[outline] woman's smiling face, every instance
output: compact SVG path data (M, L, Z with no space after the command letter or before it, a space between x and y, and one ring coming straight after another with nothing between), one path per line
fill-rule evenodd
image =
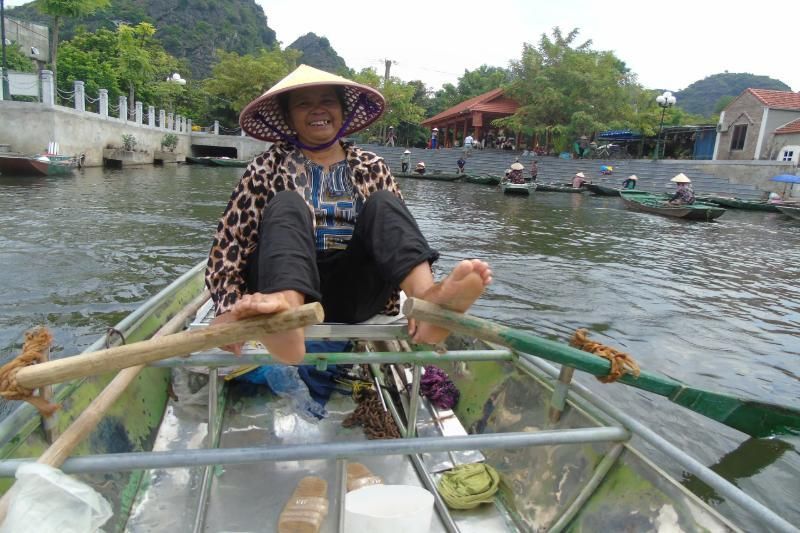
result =
M342 126L343 120L343 113L342 104L333 86L320 86L294 90L289 94L288 103L288 123L297 132L299 140L304 144L312 146L327 143L334 139Z

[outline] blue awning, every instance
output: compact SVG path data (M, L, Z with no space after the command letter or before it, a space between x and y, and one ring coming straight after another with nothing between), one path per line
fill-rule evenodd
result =
M598 134L598 140L619 141L626 141L641 140L641 134L632 132L631 130L606 130Z

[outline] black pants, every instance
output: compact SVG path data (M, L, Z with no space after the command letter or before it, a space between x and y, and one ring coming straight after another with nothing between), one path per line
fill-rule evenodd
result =
M401 171L402 173L406 173L408 171L409 165L409 164L404 162L402 163L401 164Z
M358 216L353 235L346 249L316 252L312 216L307 204L297 192L281 191L264 208L258 246L249 262L247 277L248 292L270 293L293 289L306 295L306 302L321 301L325 312L325 321L352 323L363 321L383 310L394 289L398 287L414 267L424 262L432 263L439 258L438 252L431 249L404 203L389 191L378 191L371 194Z

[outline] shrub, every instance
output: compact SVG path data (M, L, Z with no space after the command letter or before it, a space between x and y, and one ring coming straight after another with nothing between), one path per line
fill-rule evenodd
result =
M131 134L123 134L122 137L123 146L124 150L129 151L133 151L137 143L135 136Z
M172 152L176 147L178 143L178 139L177 135L172 133L167 133L169 134L165 134L161 142L162 149L166 149Z

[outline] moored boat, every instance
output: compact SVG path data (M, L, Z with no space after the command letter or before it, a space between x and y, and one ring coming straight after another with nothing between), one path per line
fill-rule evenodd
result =
M465 174L453 174L427 171L426 173L422 174L412 172L408 173L401 173L393 174L395 177L431 180L448 181L456 181L464 178Z
M239 167L243 168L247 166L250 162L250 160L246 160L230 158L225 157L219 158L212 157L209 160L211 164L216 166L233 167Z
M193 164L209 166L213 164L211 161L212 158L209 156L193 157L195 156L186 156L185 159L187 164Z
M78 168L81 162L79 157L69 156L29 156L4 154L0 156L0 174L10 176L43 176L70 175L74 170Z
M482 175L478 176L474 175L464 175L464 181L470 183L480 184L487 185L496 185L500 184L501 180L501 176L487 175Z
M777 205L777 207L780 212L793 218L800 220L800 206Z
M585 185L586 189L593 194L599 196L620 196L620 189L600 184L589 183Z
M728 208L759 211L772 212L778 212L779 210L776 204L769 203L765 201L747 200L733 197L707 196L698 196L697 199L702 202L714 204Z
M578 188L572 187L571 183L543 183L537 182L536 190L543 192L553 192L576 193L581 193L587 189L584 188Z
M500 184L503 194L520 195L529 195L537 189L537 185L531 182L521 183L513 183L508 181L504 181Z
M753 513L768 528L790 532L793 526L579 383L558 382L559 370L535 355L552 359L555 352L571 357L571 366L603 375L610 365L600 358L496 324L435 309L417 300L409 300L403 310L419 319L439 321L456 332L444 353L407 344L407 326L403 318L356 325L310 325L306 337L355 341L358 351L306 355L305 362L323 371L331 364L369 365L372 384L403 438L366 441L360 429L340 427L345 417L357 407L351 395L332 396L326 418L314 423L299 415L294 405L262 388L233 380L217 381L218 368L275 364L264 349L250 343L239 359L214 348L153 363L136 378L78 450L79 457L65 461L63 471L78 474L112 504L114 515L106 531L275 531L279 515L299 480L309 474L327 480L328 518L323 517L321 531L336 532L346 520L347 461L358 460L387 484L421 485L433 492L443 470L480 461L493 467L503 483L492 504L452 511L437 494L431 532L466 530L478 523L479 531L505 531L607 529L659 530L666 520L684 530L737 531L737 526L651 462L629 441L634 434L715 489L719 495ZM86 350L91 352L124 339L129 349L155 333L180 330L188 318L190 330L210 337L213 312L203 292L204 261L139 308ZM0 423L0 490L6 490L19 459L39 456L47 447L37 413L26 403ZM108 374L76 380L57 389L56 399L64 404L56 425L64 429L87 405L110 379ZM424 363L442 366L462 394L453 411L434 406L429 399L417 395ZM688 406L705 402L696 391L670 378L642 374L623 383L656 386L671 398L689 394ZM168 368L205 367L204 374L192 373L190 386L180 386L178 377L188 375L175 370L177 398L168 398ZM207 397L208 419L190 408ZM485 336L505 346L475 340ZM715 402L709 411L723 412Z
M719 217L725 213L725 209L718 206L696 202L690 205L685 205L675 206L668 204L664 196L643 191L629 190L621 190L620 194L627 208L638 211L691 220L706 221L710 221Z

